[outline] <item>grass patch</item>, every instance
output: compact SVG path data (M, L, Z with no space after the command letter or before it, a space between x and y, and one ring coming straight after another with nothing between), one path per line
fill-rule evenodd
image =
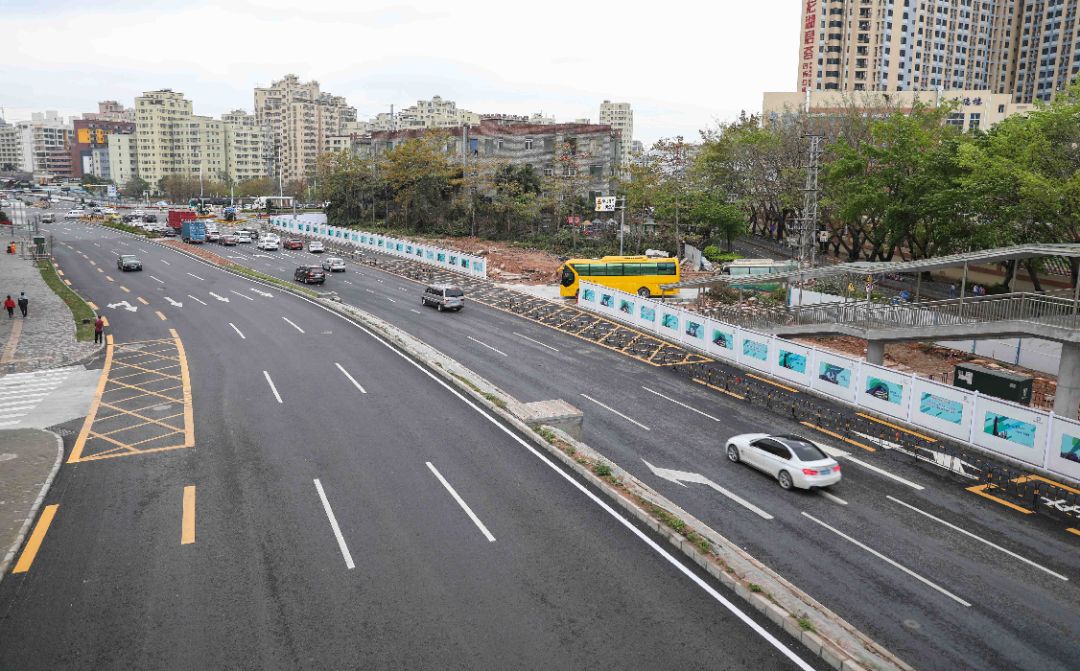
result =
M156 238L161 237L158 233L145 230L141 228L118 222L106 222L108 221L102 223L103 226L148 238Z
M688 525L682 520L661 507L656 505L641 497L637 497L639 504L643 507L655 518L680 534L685 534L688 529Z
M552 430L546 427L533 425L532 429L547 442L554 445L556 440L556 435Z
M602 461L595 464L592 469L594 474L600 477L609 477L612 473L610 465Z
M805 614L801 614L797 619L796 617L797 623L802 630L814 632L816 630L811 620Z
M483 395L485 399L486 399L497 407L501 409L505 409L507 405L505 401L501 398L494 394L486 391Z
M266 274L239 264L231 263L225 267L238 273L254 279L302 294L310 298L319 298L318 293L306 287L299 286L277 277Z
M751 592L755 593L759 593L763 591L763 588L759 585L755 583L749 583L748 587Z
M46 259L40 259L38 263L39 272L46 283L65 303L71 311L76 329L76 340L80 342L93 342L95 313L84 300L62 281L51 262Z

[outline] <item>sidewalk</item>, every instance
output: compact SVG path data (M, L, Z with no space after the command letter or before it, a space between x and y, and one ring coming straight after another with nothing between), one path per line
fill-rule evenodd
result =
M0 495L0 575L1 580L12 564L43 502L46 493L60 465L63 455L62 439L54 432L35 429L0 430L0 481L4 484Z
M0 311L0 374L23 372L67 365L84 361L100 348L96 344L75 341L75 326L70 309L46 284L34 262L4 253L0 257L0 302L10 294L16 301L20 292L25 292L29 300L28 317L23 320L17 307L14 319L9 319L4 311Z

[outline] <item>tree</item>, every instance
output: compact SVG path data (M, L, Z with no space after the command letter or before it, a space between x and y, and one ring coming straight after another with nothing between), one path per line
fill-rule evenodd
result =
M324 154L318 160L319 197L329 203L326 210L329 223L337 225L346 225L355 224L362 220L364 210L372 202L375 185L375 174L370 160L363 159L351 152L343 151Z
M450 164L445 151L447 137L444 133L431 132L398 145L386 153L383 169L394 202L398 207L404 227L417 232L422 232L443 221L454 187L460 183L460 173Z
M235 186L234 192L237 197L255 197L273 195L276 191L276 183L268 177L258 177L238 182Z
M81 183L84 185L108 185L113 184L112 180L99 177L92 174L86 173L81 178Z
M727 202L714 190L704 190L696 192L692 195L688 212L689 218L693 223L702 229L702 237L707 240L716 235L723 237L727 245L727 251L733 251L733 239L747 233L748 229L748 222L744 211L736 204Z
M138 176L133 176L121 187L120 191L123 196L129 198L140 198L145 193L150 192L150 184Z

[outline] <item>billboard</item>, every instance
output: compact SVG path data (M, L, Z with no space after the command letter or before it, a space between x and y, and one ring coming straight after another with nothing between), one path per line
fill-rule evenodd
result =
M1034 465L1042 466L1045 460L1046 447L1049 433L1049 418L1047 414L1024 407L985 396L980 395L975 398L971 436L972 443Z
M864 362L860 364L860 378L857 390L856 401L859 405L901 419L907 419L912 380L911 376L898 373L889 369Z

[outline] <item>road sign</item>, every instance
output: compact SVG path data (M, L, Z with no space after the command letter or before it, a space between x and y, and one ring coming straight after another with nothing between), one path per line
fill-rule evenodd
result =
M616 208L616 197L612 196L613 197L596 197L596 202L595 211L600 212L614 212Z
M116 198L117 194L117 187L114 185L108 185L107 190L108 196L111 198Z

